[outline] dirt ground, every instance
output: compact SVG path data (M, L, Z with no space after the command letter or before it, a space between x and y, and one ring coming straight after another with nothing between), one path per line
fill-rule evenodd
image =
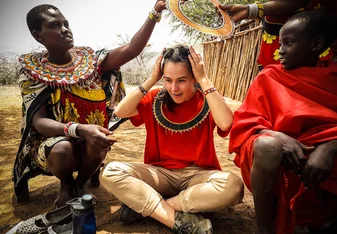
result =
M0 170L0 187L1 191L0 202L0 233L5 233L18 222L39 214L52 210L59 186L58 180L52 176L37 176L29 181L30 194L30 198L29 202L22 204L17 204L13 191L13 183L11 179L12 169L20 138L19 134L21 115L21 98L17 87L0 86L0 161L1 165ZM161 234L170 233L169 229L163 225L149 218L141 222L130 225L124 225L118 220L118 216L121 203L101 187L92 189L91 192L97 196L98 200L95 210L97 225L98 229L97 233L103 234L108 233L159 233ZM246 189L243 203L219 212L213 214L210 218L212 222L215 234L250 234L254 232L255 226L255 217L253 203L251 193ZM115 136L118 141L113 146L106 159L106 162L113 161L142 162L143 158L143 151L145 140L145 131L144 127L135 128L128 120L115 131ZM223 170L230 170L240 176L240 172L233 162L234 155L228 154L227 150L228 144L228 138L222 139L215 134L215 141L217 154ZM230 100L226 100L234 111L240 104L240 102Z

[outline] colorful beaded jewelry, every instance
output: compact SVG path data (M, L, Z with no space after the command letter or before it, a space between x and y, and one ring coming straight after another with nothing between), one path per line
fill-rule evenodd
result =
M150 19L158 23L160 22L161 18L161 13L157 12L154 8L151 12L150 10L149 17Z
M138 87L141 92L144 96L149 92L147 91L146 91L142 85L139 85Z
M154 14L155 17L160 18L161 16L161 12L156 11L154 8L150 11Z
M67 122L69 123L65 124L64 129L64 133L66 137L71 138L82 138L80 137L76 134L76 130L79 124L74 122Z
M258 17L259 10L258 9L258 5L256 4L247 4L248 8L248 19L254 19Z
M216 91L218 90L214 87L208 89L204 91L203 90L203 94L206 96L206 95L215 91Z
M203 106L198 114L189 120L185 122L181 123L174 122L170 120L164 115L163 108L163 104L161 100L157 97L164 95L165 90L161 90L157 95L157 96L154 101L153 106L154 117L159 125L168 130L174 132L182 132L189 131L194 128L200 125L207 117L210 112L209 106L204 95L204 102ZM198 92L202 92L198 87Z
M64 88L74 84L78 84L81 86L90 86L93 80L97 78L98 74L97 69L98 64L106 57L102 56L98 61L94 50L88 47L75 47L69 50L71 55L72 59L69 63L62 65L57 65L48 60L49 52L33 53L23 55L18 59L21 65L24 73L28 78L47 84L48 86Z
M258 9L258 18L261 19L264 17L264 7L262 3L257 3Z

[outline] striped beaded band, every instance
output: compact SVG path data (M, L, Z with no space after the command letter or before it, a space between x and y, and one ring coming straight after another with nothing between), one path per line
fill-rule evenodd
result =
M157 11L153 8L151 11L153 13L155 17L160 18L162 13Z
M64 127L64 133L66 137L71 138L82 138L80 137L76 134L76 130L79 124L74 122L68 122Z
M161 18L162 17L158 17L152 12L149 13L149 18L154 21L158 23L160 22Z
M258 18L259 11L258 6L257 4L248 4L247 7L248 5L249 16L248 14L248 19L253 19Z
M261 19L264 17L264 8L263 4L259 3L257 3L258 9L258 18Z
M142 85L139 85L138 88L142 93L144 96L149 92L147 91L146 91Z
M214 87L208 89L204 91L203 90L203 94L206 96L206 95L215 91L216 91L218 90Z

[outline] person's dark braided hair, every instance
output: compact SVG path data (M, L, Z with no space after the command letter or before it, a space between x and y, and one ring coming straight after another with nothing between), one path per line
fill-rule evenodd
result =
M39 5L33 8L27 13L26 20L29 30L32 34L33 30L35 30L40 31L42 28L42 23L43 19L42 14L47 12L49 9L58 10L59 10L58 8L52 5L46 4L41 4L43 5Z
M190 54L188 46L179 45L172 48L169 48L163 51L163 53L162 72L164 69L164 67L167 62L180 63L184 63L188 69L192 72L192 67L190 62L188 58L189 53ZM162 104L163 104L167 107L169 111L173 111L176 104L172 99L167 90L165 90L162 94L158 96L158 98Z
M288 19L288 21L297 20L302 21L300 22L305 22L304 29L304 36L309 38L313 38L322 35L325 39L325 43L320 52L320 53L324 51L336 41L337 37L337 30L335 30L337 26L337 18L331 15L324 9L318 9L320 10L305 11L297 14Z

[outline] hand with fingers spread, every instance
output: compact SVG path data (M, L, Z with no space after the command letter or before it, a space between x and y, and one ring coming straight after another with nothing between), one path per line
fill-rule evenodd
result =
M235 23L244 19L247 19L249 14L249 9L247 5L240 4L236 4L234 5L219 5L220 8L225 11L229 12L229 13L232 17L232 18Z
M99 150L105 150L112 146L112 145L117 141L107 136L114 134L111 131L98 125L88 124L79 124L77 128L78 135L82 137L86 140L87 144L94 148L96 148Z
M161 67L162 65L163 55L159 55L155 62L154 66L152 70L152 72L149 78L149 79L153 81L153 85L162 78L163 73L162 71L162 67Z
M189 52L190 50L189 60L191 63L193 73L196 80L199 84L204 79L208 79L205 69L204 62L200 54L191 46L190 45Z
M337 151L337 141L332 141L318 146L315 150L309 154L307 162L301 174L301 179L304 183L306 187L316 186L321 182L328 179L333 167L335 158Z

